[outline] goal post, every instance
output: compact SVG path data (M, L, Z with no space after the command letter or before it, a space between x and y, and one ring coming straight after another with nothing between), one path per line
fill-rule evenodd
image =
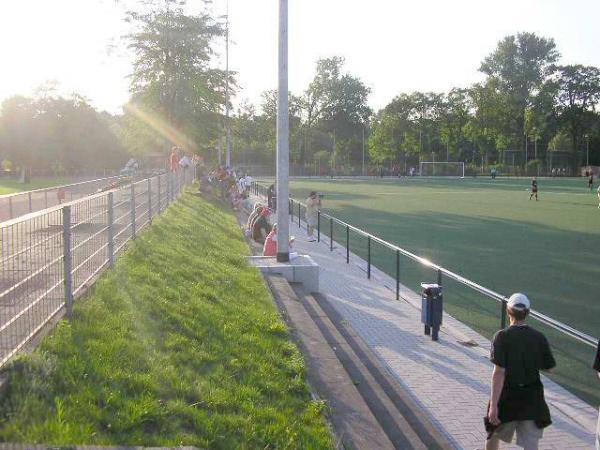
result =
M464 162L455 162L434 161L436 162L422 161L419 166L419 174L422 176L442 176L459 177L464 178L465 172L465 166Z

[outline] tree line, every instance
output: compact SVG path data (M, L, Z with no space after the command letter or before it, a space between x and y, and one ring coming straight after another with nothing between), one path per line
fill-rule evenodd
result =
M291 160L303 169L316 172L319 166L328 173L334 168L349 173L361 173L365 148L370 165L393 167L402 171L423 161L464 161L477 170L492 165L499 167L508 166L519 173L536 173L539 168L550 170L552 166L569 168L573 174L580 165L600 165L600 117L596 110L600 95L600 69L590 66L557 64L560 55L553 40L529 32L505 37L481 63L479 70L485 75L485 80L466 88L454 88L447 92L421 92L401 93L375 114L368 106L369 89L359 78L343 72L344 59L337 57L318 60L313 80L301 95L291 95ZM254 105L243 104L238 111L235 126L238 150L252 161L271 162L274 145L275 92L263 95L262 114L257 114Z
M399 94L378 112L369 107L370 88L358 77L345 70L343 57L319 58L311 81L301 93L290 93L290 147L293 170L298 173L329 173L332 169L361 174L363 165L406 168L422 161L464 161L473 166L504 165L533 170L553 166L575 168L588 162L588 147L590 164L600 165L600 117L595 109L600 97L600 72L597 67L558 64L560 56L554 40L531 33L521 33L503 38L478 67L486 79L471 86L443 92L412 92ZM133 30L123 39L133 57L129 100L119 115L95 111L82 96L61 97L47 92L34 98L16 96L4 101L0 107L0 158L17 167L33 167L66 172L94 168L119 167L131 154L143 160L150 155L164 157L173 145L203 156L210 165L218 161L219 148L224 149L225 126L230 125L234 136L233 161L238 165L274 167L277 91L264 92L258 105L240 100L228 124L224 113L229 91L239 95L235 73L226 73L215 64L216 44L225 34L223 19L213 16L208 9L191 14L182 0L146 0L125 15Z

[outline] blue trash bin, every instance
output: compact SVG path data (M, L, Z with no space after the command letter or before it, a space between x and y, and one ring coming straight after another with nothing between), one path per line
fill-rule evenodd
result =
M426 335L432 335L432 340L437 341L440 327L442 323L443 311L443 304L442 287L437 284L433 284L421 283L422 291L422 297L421 320L424 325L424 331Z

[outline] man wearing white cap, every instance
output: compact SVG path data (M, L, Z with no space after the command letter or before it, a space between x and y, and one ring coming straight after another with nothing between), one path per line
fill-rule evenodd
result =
M488 433L485 450L497 450L501 440L508 443L512 442L516 431L516 444L527 450L536 450L544 428L551 424L550 411L545 401L543 384L540 379L539 370L550 371L556 364L547 340L543 334L524 323L531 307L530 302L525 294L517 293L511 296L507 303L507 310L511 326L497 332L493 340L490 359L495 364L492 379L491 396L486 419L486 429Z

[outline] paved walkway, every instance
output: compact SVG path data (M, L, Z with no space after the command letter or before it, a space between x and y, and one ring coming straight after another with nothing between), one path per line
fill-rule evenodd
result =
M330 252L328 238L323 236L320 243L305 241L305 231L299 231L297 222L290 225L290 233L296 235L295 250L311 255L320 266L320 290L376 354L390 371L430 416L436 425L461 449L481 449L484 444L483 418L488 398L492 365L488 360L490 345L489 341L450 316L445 315L439 342L434 342L424 335L420 319L420 297L404 286L401 291L403 299L395 301L395 281L373 267L371 281L366 278L366 262L352 253L349 265L345 263L345 248L338 248ZM554 424L545 431L540 449L593 449L595 424L598 412L549 379L543 378ZM459 344L469 340L477 341L478 347L470 347ZM519 448L513 446L501 448Z

